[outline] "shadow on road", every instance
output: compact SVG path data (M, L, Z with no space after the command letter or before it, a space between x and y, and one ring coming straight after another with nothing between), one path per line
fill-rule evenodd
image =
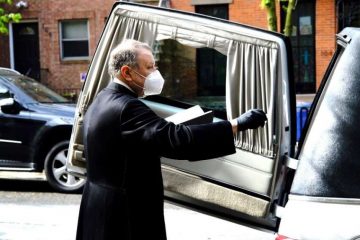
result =
M55 193L60 193L53 189L47 181L44 173L32 172L28 172L6 171L0 171L0 191L27 192L32 192ZM82 188L77 191L71 193L78 194L82 194Z
M54 192L54 191L46 181L25 180L2 179L1 179L0 180L0 191L11 191L32 192Z

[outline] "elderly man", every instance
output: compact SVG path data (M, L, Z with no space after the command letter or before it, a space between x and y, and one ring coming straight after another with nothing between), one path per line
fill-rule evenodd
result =
M160 73L156 68L154 58L150 48L147 44L133 40L127 40L115 48L111 54L109 64L109 72L114 80L104 89L100 92L89 108L84 118L84 140L88 179L83 193L78 222L77 239L94 239L98 240L109 239L135 239L142 240L147 239L166 240L166 234L163 211L163 185L161 171L160 155L178 159L201 160L234 153L235 149L233 134L242 130L263 126L266 119L265 113L260 110L250 110L236 119L207 124L186 126L181 124L176 125L158 116L137 97L160 94L164 81Z

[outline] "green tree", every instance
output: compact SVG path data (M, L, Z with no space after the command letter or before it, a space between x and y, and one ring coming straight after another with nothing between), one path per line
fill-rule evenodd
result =
M277 31L277 23L276 8L276 4L275 0L261 0L261 8L266 10L267 15L268 29L272 31Z
M264 9L266 10L267 14L268 25L268 29L272 31L277 31L277 26L276 5L276 0L261 0L261 2L260 6ZM286 36L290 36L292 32L292 11L294 10L295 6L296 0L280 0L278 1L288 2L287 6L282 9L286 12L285 26L283 32Z
M7 13L5 9L5 5L10 5L12 4L12 0L0 0L0 34L8 34L8 23L13 22L18 22L20 21L22 17L20 13Z

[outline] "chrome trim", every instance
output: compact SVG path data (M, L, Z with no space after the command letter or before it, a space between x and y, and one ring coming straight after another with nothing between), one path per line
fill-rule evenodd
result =
M296 170L298 166L299 162L299 160L294 158L288 157L290 156L285 155L284 157L285 161L285 165L290 168Z
M276 204L275 206L274 215L279 218L283 218L282 217L284 214L285 208Z
M12 140L0 139L0 142L10 143L21 144L23 143L20 141Z
M27 168L17 167L0 167L0 170L5 171L9 171L14 172L18 171L23 172L27 172L35 170L35 168L30 168L32 167Z
M36 172L30 171L32 172L21 170L23 171L16 170L18 171L13 171L13 169L9 170L11 171L0 171L0 179L19 180L27 180L42 181L46 181L46 177L44 173L45 172ZM30 170L32 169L27 168Z
M87 177L86 174L86 172L85 171L77 170L79 171L75 170L73 170L76 169L81 169L78 167L71 166L73 167L75 169L68 169L70 168L68 166L65 171L67 171L65 172L76 177L78 177L84 179Z
M326 197L320 197L302 196L289 194L289 200L297 201L316 202L324 203L343 204L359 204L360 206L360 199L356 198L344 198Z

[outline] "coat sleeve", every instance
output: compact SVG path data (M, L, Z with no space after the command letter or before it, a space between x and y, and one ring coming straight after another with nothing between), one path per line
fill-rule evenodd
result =
M234 153L235 151L234 141L231 124L227 121L205 124L188 126L181 124L176 125L161 118L155 114L152 110L139 100L135 99L128 102L124 108L120 117L121 131L123 139L128 143L138 147L144 151L158 155L176 159L185 159L193 161L213 158Z

